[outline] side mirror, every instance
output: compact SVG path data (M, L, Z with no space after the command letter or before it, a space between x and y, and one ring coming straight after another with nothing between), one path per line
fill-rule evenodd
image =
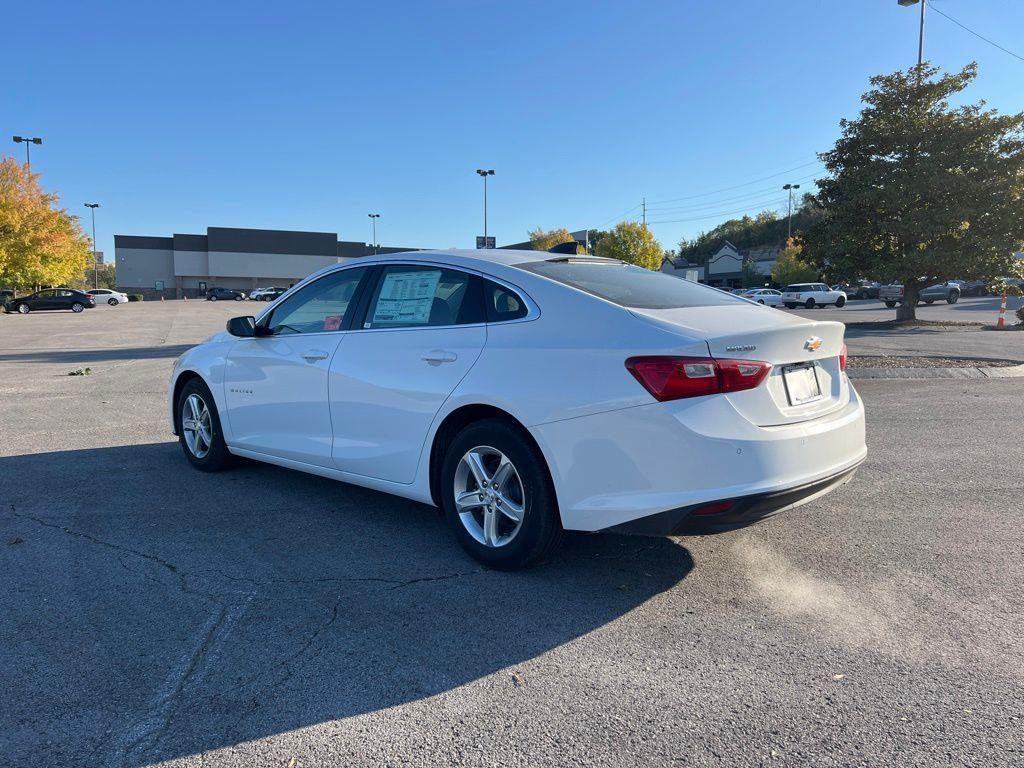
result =
M227 331L232 335L238 337L251 337L255 336L255 318L252 316L241 316L229 319L226 324Z

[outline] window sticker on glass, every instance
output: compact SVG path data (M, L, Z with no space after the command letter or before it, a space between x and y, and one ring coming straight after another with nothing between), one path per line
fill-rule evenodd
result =
M341 315L329 315L324 318L323 331L335 331L340 329L342 318Z
M416 270L407 272L390 272L386 275L382 284L372 320L373 324L428 324L433 302L442 274L441 270Z

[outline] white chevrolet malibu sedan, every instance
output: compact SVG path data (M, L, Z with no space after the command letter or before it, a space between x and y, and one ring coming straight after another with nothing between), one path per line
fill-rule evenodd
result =
M441 507L468 553L489 566L512 568L532 563L551 551L565 530L612 530L652 535L707 533L738 528L820 496L849 480L866 455L863 405L847 376L843 324L794 317L705 286L612 260L541 252L495 250L398 253L332 266L300 282L257 317L233 317L225 330L179 357L174 367L168 395L172 424L188 459L198 470L219 470L238 455L351 483Z

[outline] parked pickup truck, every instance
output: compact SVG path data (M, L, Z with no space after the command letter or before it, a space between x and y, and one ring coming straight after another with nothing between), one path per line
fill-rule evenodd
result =
M944 300L949 304L954 304L959 300L961 293L959 284L952 282L946 282L924 288L918 295L918 301L929 305L938 300ZM883 301L888 308L893 308L903 301L904 289L903 285L884 285L879 290L879 299Z

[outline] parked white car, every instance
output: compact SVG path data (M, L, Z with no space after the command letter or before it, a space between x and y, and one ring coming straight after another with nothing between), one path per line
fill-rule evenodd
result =
M787 286L782 293L782 301L786 307L791 309L801 306L810 309L819 306L833 305L837 307L843 307L847 301L847 294L840 290L834 290L824 283L802 283Z
M87 294L93 296L96 304L106 303L112 306L122 303L128 303L128 294L117 291L108 289L96 289L91 289L86 291Z
M781 291L765 288L763 289L751 289L742 294L743 297L760 304L775 307L781 306L783 303Z
M611 260L531 251L487 250L388 254L327 268L307 278L257 316L231 318L226 330L184 353L174 365L167 399L171 424L190 463L199 470L219 470L237 455L352 483L442 507L462 546L481 562L494 567L521 567L550 553L565 529L662 535L716 531L739 527L816 498L847 481L866 455L863 404L845 374L844 325L771 312L706 286Z
M248 298L251 300L261 301L266 299L269 295L272 295L282 290L276 287L263 287L254 289L249 293Z

